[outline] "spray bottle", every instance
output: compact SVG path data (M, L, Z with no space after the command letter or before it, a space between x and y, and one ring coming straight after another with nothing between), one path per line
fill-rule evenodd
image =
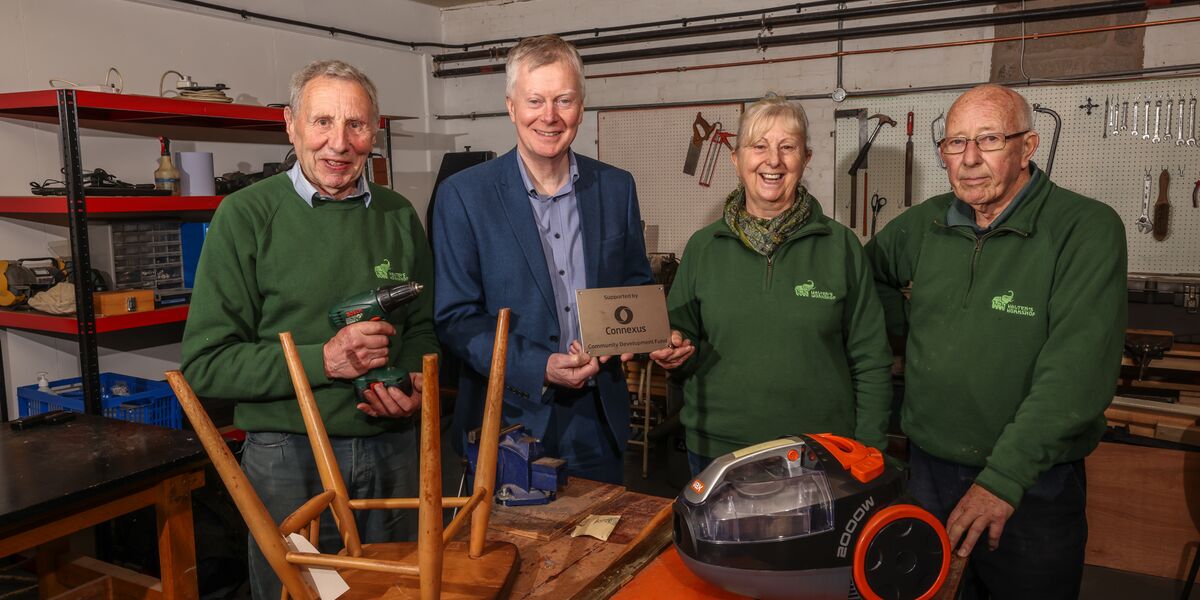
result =
M181 194L180 173L177 168L173 165L169 150L169 140L163 136L159 136L161 154L158 160L158 167L154 173L155 189L164 190L171 190L171 195L178 196Z

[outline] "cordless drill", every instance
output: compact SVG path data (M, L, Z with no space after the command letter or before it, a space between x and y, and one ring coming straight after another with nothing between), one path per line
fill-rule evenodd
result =
M336 330L358 322L382 320L400 307L412 301L421 293L423 286L415 281L401 284L381 287L346 298L328 311L328 318ZM361 399L365 390L379 384L398 387L407 395L412 395L412 387L408 372L404 368L391 366L372 369L353 380L357 394ZM376 389L376 395L382 394L382 390Z

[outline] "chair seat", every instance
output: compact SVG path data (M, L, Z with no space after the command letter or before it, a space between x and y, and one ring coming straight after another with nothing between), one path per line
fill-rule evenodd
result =
M512 543L492 541L485 545L483 554L476 560L468 557L469 544L463 541L455 541L446 545L443 556L441 598L446 600L491 599L506 599L518 569L518 550ZM351 589L338 600L350 600L382 598L397 600L420 597L418 578L356 569L339 570ZM362 557L406 563L416 565L418 555L416 542L362 544Z

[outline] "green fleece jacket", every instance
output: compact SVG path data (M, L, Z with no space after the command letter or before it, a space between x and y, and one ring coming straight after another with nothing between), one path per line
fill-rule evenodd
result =
M1118 374L1126 321L1126 238L1121 220L1109 206L1058 187L1033 166L1035 176L1008 218L978 238L970 225L947 226L953 194L937 196L902 213L867 244L891 335L907 335L905 397L901 415L902 429L919 447L942 459L983 469L975 482L1015 507L1042 472L1055 464L1081 459L1094 449L1106 426L1103 412L1112 399ZM911 281L910 299L906 301L899 290Z
M439 351L432 323L433 280L432 261L423 230L411 203L393 191L370 184L371 201L316 202L311 208L296 192L286 172L225 197L213 217L202 252L182 344L182 369L199 396L236 399L235 424L245 430L301 433L305 431L277 334L291 331L329 434L335 436L370 436L401 426L399 419L371 418L357 409L355 392L351 381L330 381L324 374L323 345L336 333L326 316L332 305L352 295L396 282L415 281L427 286L417 299L393 312L389 319L397 331L388 350L391 363L419 373L423 354Z
M828 432L853 437L875 447L884 448L891 400L890 359L880 304L874 292L870 269L859 241L847 228L824 216L815 201L808 222L786 240L769 259L747 248L722 219L695 233L687 245L667 302L671 324L697 345L697 353L676 372L683 379L684 405L681 413L688 449L703 456L715 457L749 445L789 434Z

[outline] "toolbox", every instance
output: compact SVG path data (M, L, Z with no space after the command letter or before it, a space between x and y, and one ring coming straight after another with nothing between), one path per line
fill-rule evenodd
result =
M104 315L115 315L153 310L155 306L155 298L154 291L149 289L129 289L103 292L97 292L93 293L94 311L97 316Z
M101 393L101 407L103 416L120 420L141 423L175 429L181 429L181 414L179 405L173 392L167 382L144 379L132 376L106 372L99 374ZM80 377L49 381L50 392L39 391L36 384L17 387L19 416L24 417L61 409L84 413L84 403Z

